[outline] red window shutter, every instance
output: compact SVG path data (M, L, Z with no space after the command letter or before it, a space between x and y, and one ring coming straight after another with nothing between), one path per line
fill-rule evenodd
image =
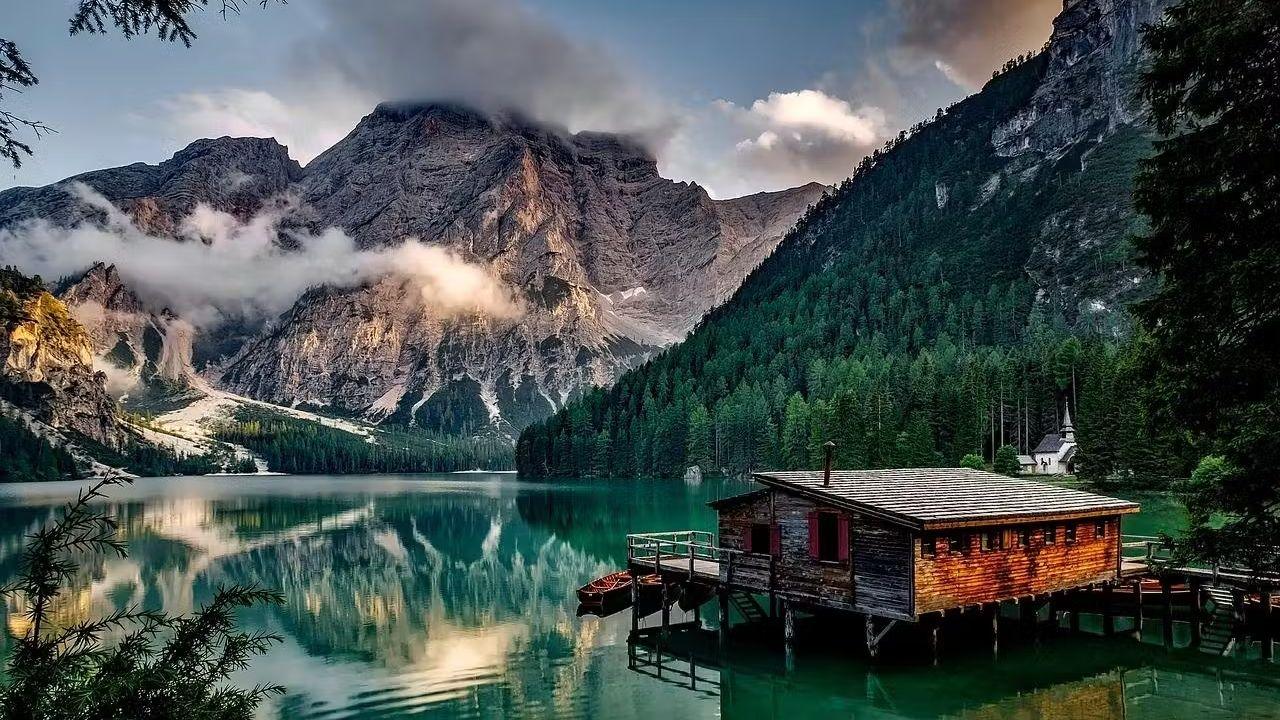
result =
M837 544L838 560L842 562L848 562L850 554L850 520L847 515L841 514L838 519L838 537Z
M770 554L776 557L781 557L781 538L780 527L776 524L770 526Z
M817 559L819 556L819 533L818 526L819 524L817 511L812 511L808 513L808 529L809 551L811 558Z
M749 553L754 552L753 547L754 526L751 524L746 524L743 529L743 534L742 547L743 551Z

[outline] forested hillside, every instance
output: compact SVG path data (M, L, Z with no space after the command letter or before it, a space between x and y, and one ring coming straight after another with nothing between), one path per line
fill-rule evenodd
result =
M1100 300L1071 304L1046 287L1072 288L1120 277L1109 297L1127 301L1141 293L1140 275L1129 267L1129 236L1138 227L1129 201L1138 160L1150 152L1150 139L1140 126L1087 132L1071 147L1031 159L995 150L992 137L1027 107L1049 68L1049 51L1010 67L978 94L914 128L865 160L851 178L815 205L733 298L708 316L688 340L627 375L609 390L595 390L551 419L528 429L517 444L517 464L523 476L670 476L693 464L735 472L767 467L817 467L821 442L835 439L837 468L954 465L968 452L991 458L1006 443L1026 453L1046 431L1056 430L1062 408L1070 402L1080 435L1083 468L1099 477L1121 475L1157 479L1183 464L1150 435L1133 379L1136 345L1123 310ZM1033 268L1043 254L1058 264ZM1053 278L1056 267L1076 274ZM1045 237L1062 245L1044 248Z

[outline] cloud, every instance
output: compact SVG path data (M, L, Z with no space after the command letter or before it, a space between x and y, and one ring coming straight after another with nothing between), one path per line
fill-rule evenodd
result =
M157 237L143 233L128 215L86 185L75 183L67 187L76 197L100 212L99 222L62 229L40 219L0 231L0 261L51 279L76 274L98 261L116 265L124 280L152 307L169 307L197 327L214 327L230 319L267 319L285 311L305 290L318 285L346 288L359 286L388 276L402 280L430 310L444 317L477 313L500 319L517 319L523 309L508 287L487 270L447 249L412 239L385 248L361 250L351 238L335 227L314 235L280 228L286 208L265 211L245 222L201 204L182 222L176 237ZM295 248L283 249L278 241L283 233Z
M305 163L344 137L362 114L370 109L372 100L358 101L356 95L311 94L302 105L288 103L267 91L241 88L224 88L215 91L185 93L163 100L159 108L166 118L175 140L182 145L196 138L225 136L242 137L273 137L289 148L291 157Z
M990 77L992 72L1010 58L1041 47L1050 35L1053 18L1062 10L1062 0L894 0L902 21L900 44L910 55L929 63L958 85L970 90L978 88Z
M349 0L318 0L315 9L322 26L292 48L283 88L274 92L239 87L181 94L164 102L160 108L178 134L197 136L242 135L273 136L290 147L292 156L304 163L340 139L379 101L452 101L489 111L512 111L574 131L593 130L631 134L657 148L674 133L678 114L655 92L623 69L603 48L568 36L517 0L385 0L374 7Z
M766 189L776 190L812 182L835 183L849 175L860 159L882 143L888 131L886 115L880 108L869 106L855 107L852 103L816 88L789 92L773 92L745 107L723 99L713 102L710 113L699 120L699 129L704 135L717 135L729 143L716 154L707 154L714 143L692 135L681 135L667 155L676 155L688 148L687 158L668 164L668 169L676 176L698 178L715 197L730 197ZM688 157L705 158L701 165Z

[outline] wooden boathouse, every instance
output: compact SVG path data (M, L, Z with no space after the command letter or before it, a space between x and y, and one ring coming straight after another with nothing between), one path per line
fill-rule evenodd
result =
M1111 586L1123 577L1121 517L1139 511L1138 504L1078 490L964 468L939 468L831 472L772 472L753 475L762 488L709 503L718 513L718 538L699 532L628 536L628 559L633 572L655 572L718 590L723 617L732 596L741 613L752 595L768 596L770 616L781 606L786 641L792 640L794 611L846 611L865 616L868 651L875 655L877 645L895 622L931 622L935 628L946 612L977 608L995 614L1003 600L1046 601L1062 592L1094 585Z

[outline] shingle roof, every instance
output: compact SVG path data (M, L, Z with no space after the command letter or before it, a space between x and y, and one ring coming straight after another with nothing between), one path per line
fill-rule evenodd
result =
M965 468L933 468L832 472L830 487L823 487L823 472L775 472L754 474L755 479L763 484L895 523L921 530L986 525L1012 524L1041 519L1062 519L1134 513L1139 510L1138 504L1074 489Z
M1033 454L1048 453L1055 453L1060 450L1064 442L1063 438L1057 433L1051 433L1045 435L1037 447L1033 450Z
M1072 461L1076 455L1077 447L1073 445L1065 452L1060 460L1061 463L1068 463Z

